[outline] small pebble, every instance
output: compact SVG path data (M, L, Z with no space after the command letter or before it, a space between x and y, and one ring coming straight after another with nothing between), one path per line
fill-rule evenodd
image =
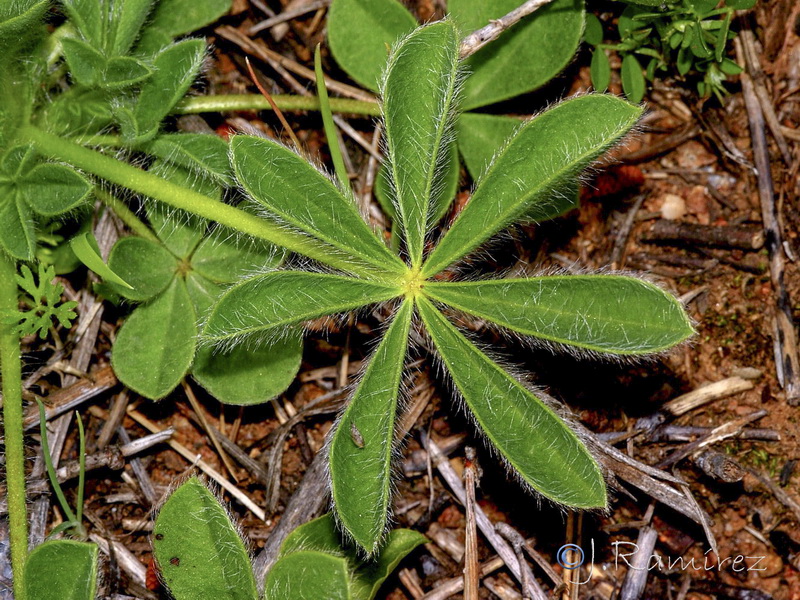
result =
M675 220L683 217L686 213L686 205L684 199L680 196L673 194L666 194L663 198L661 209L661 214L664 219Z

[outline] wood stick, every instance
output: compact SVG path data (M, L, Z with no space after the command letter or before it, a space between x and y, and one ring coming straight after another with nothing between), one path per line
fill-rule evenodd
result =
M239 484L239 480L235 473L234 468L227 453L221 445L216 435L216 431L210 424L206 418L205 414L196 397L193 390L185 378L181 383L185 393L194 411L216 450L225 468L233 480Z
M504 561L514 577L522 584L523 578L512 547L496 532L491 522L485 513L479 506L475 506L476 523L486 539ZM466 492L460 478L433 440L423 432L422 439L423 444L428 451L437 469L462 505L467 505ZM534 597L536 591L530 584L524 591Z
M518 7L505 15L499 19L493 20L487 25L473 32L463 39L460 46L460 57L464 59L472 55L492 41L496 39L505 31L525 17L551 2L553 0L528 0Z
M117 379L111 367L107 366L94 371L90 375L92 380L81 379L68 387L55 391L47 396L46 419L49 421L56 417L74 409L84 402L95 397L113 387L117 384ZM30 410L24 421L24 429L27 431L39 427L39 417L38 410Z
M679 242L707 246L753 250L760 249L764 244L764 233L761 227L744 225L738 225L712 226L661 219L653 224L651 230L642 237L643 241L650 243Z
M475 489L477 480L476 455L474 448L466 446L465 451L464 482L466 501L465 507L466 515L466 533L464 577L465 582L464 589L464 600L478 600L480 583L479 578L477 534L475 511L476 504L475 497Z
M784 280L785 268L783 241L777 204L775 200L763 115L750 76L744 71L740 76L745 103L748 115L763 223L770 260L770 274L776 300L774 330L774 347L777 375L780 383L786 392L788 402L792 406L800 405L800 357L798 353L797 335L793 324L791 302ZM734 41L740 64L744 62L744 53L741 41L737 37Z

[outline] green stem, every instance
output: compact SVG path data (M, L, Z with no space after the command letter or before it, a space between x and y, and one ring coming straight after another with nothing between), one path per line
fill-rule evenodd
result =
M9 534L11 545L14 595L17 600L25 600L25 590L23 584L23 575L28 552L28 540L25 477L21 372L21 360L19 340L14 324L7 323L0 319L0 369L2 373L2 381L7 491L7 505L9 517ZM0 313L18 313L18 300L16 280L16 262L0 250Z
M279 224L244 211L189 189L174 184L147 172L39 129L33 126L27 126L20 129L20 137L34 144L41 154L60 160L121 186L237 231L278 245L340 270L369 277L384 276L388 273L397 274L397 269L390 269L395 265L368 264L339 255L333 248L302 233L288 229Z
M189 114L211 112L226 112L246 110L272 110L271 106L265 98L259 95L246 95L224 95L189 97L180 102L172 111L177 114ZM343 98L330 98L330 104L332 112L374 116L380 116L380 107L377 103ZM319 111L320 107L319 99L313 96L275 95L273 99L282 111Z
M114 212L127 227L137 235L155 243L159 243L158 238L148 226L144 223L129 209L125 203L121 201L111 194L99 188L95 188L95 196L104 204L113 210Z

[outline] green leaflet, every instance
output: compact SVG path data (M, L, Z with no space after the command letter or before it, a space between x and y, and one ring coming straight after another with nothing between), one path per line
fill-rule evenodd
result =
M302 355L302 335L299 329L262 347L252 348L245 346L239 346L227 352L213 350L209 348L202 348L198 350L192 369L192 375L208 392L226 404L243 405L260 404L273 399L289 387L298 371Z
M23 202L16 201L15 194L6 194L2 183L0 183L0 247L17 260L32 260L35 244L35 235L32 216L29 207Z
M458 145L452 141L447 148L447 158L435 185L432 191L433 195L431 202L431 215L428 226L433 227L448 211L457 192L461 173L458 152ZM374 194L385 214L395 222L397 218L395 207L394 192L389 181L389 170L384 162L380 167L375 181Z
M597 46L603 42L604 36L603 25L595 14L591 13L587 13L585 19L584 41L590 45Z
M445 167L448 155L444 141L450 127L455 100L458 75L458 36L453 24L442 22L418 29L402 41L393 52L383 87L384 103L383 107L388 153L387 157L399 215L412 268L421 266L425 234L429 229L428 221L436 178Z
M154 0L121 0L113 3L113 11L109 10L105 44L109 56L123 56L131 49L152 7Z
M66 166L49 163L44 163L35 167L17 183L17 191L21 196L35 212L44 216L56 216L71 210L86 200L91 190L91 184L73 169Z
M112 355L112 365L120 381L133 390L151 399L160 399L170 392L180 381L191 365L195 353L196 317L184 280L176 277L165 290L153 300L136 308L119 330Z
M102 79L106 64L106 60L101 51L86 42L73 38L68 37L62 40L63 52L68 65L71 76L81 85L91 87L97 85Z
M213 598L217 600L257 600L258 595L248 554L228 515L218 501L196 477L192 477L177 489L160 509L153 531L154 554L163 578L175 600L196 600L202 598Z
M398 39L414 30L417 26L416 20L398 0L335 0L330 7L328 22L328 34L331 51L338 62L354 80L372 91L378 90L382 73L387 61L390 48Z
M335 574L339 572L341 563L324 560L316 561L316 556L334 556L344 561L348 576L349 595L344 597L356 600L372 600L385 580L405 556L427 540L424 536L410 529L398 529L390 531L386 537L386 541L379 554L369 561L363 561L353 547L342 547L333 515L329 513L300 526L288 535L281 547L278 561L266 580L267 599L282 600L286 598L307 598L315 600L330 597L329 593L311 595L316 588L313 583L315 577L301 576L311 570L325 571L324 577L333 581L334 586L339 584ZM307 559L305 566L301 560L283 561L299 554ZM311 582L308 588L297 583ZM283 592L288 589L298 595Z
M84 39L96 48L103 48L103 31L104 33L103 20L101 14L102 3L95 0L60 0L70 21Z
M546 405L471 343L426 299L420 298L417 304L421 317L449 373L476 421L493 445L523 479L534 489L554 502L577 508L604 508L607 502L605 482L597 464L573 431Z
M391 253L363 220L351 198L347 198L328 178L292 151L270 140L237 135L231 142L232 160L238 181L255 200L280 219L359 260L378 267L383 271L402 272L404 266L397 256Z
M672 296L652 284L636 278L610 275L567 275L455 283L427 283L424 290L429 297L522 334L592 351L622 355L640 355L662 351L683 341L695 333L679 302Z
M162 134L144 147L144 151L167 162L215 179L217 183L229 186L233 184L233 175L228 156L228 146L226 142L215 135L203 134L177 133L175 134Z
M530 120L521 127L495 160L481 180L470 201L441 241L429 256L422 270L423 276L430 277L466 255L502 229L522 218L536 221L551 218L572 207L574 196L558 192L566 186L573 185L580 172L631 129L641 114L641 109L611 96L589 95L564 102Z
M606 90L610 82L611 73L609 60L603 48L595 48L592 54L590 69L592 84L596 91L601 92Z
M233 237L225 235L225 231L219 231L205 237L193 253L191 262L193 270L211 281L218 283L233 283L246 276L269 267L276 267L280 262L283 255L280 250L260 240L254 240L243 237Z
M250 278L232 287L221 296L209 316L202 334L205 339L217 343L242 337L261 334L282 335L285 327L321 316L348 311L369 304L385 301L401 294L401 288L386 284L374 283L348 277L292 271L277 271Z
M397 401L405 359L408 336L413 310L413 302L406 300L398 311L368 365L346 409L338 421L330 444L329 457L332 494L337 517L359 546L372 555L378 551L387 524L391 487L391 462Z
M316 551L302 550L280 559L270 570L265 581L265 600L319 600L323 598L327 600L354 600L348 585L348 563L344 558Z
M98 549L96 545L70 540L50 540L36 547L30 554L26 562L24 586L27 597L31 600L94 600L96 591Z
M27 38L32 30L42 29L42 18L46 12L49 4L49 0L16 0L18 1L0 3L0 49L7 53L9 48L20 47L27 42Z
M490 165L496 153L500 151L511 137L523 124L522 120L507 116L478 113L462 113L458 118L456 127L457 131L458 146L467 168L473 180L478 181Z
M572 59L582 38L584 13L583 0L558 0L540 9L506 32L500 40L483 48L465 62L472 74L465 83L463 110L469 110L504 100L540 87L560 72ZM519 6L519 0L448 0L449 13L462 32L468 33L486 25L493 19L498 19Z
M150 300L165 290L175 276L178 265L176 258L161 245L139 237L129 237L119 240L113 247L109 255L108 267L133 288L113 287L116 292L131 300L139 302Z
M132 113L121 112L123 135L130 142L144 142L154 137L162 120L186 93L200 69L205 53L205 41L200 39L188 39L176 43L162 50L154 59L155 74L142 86Z
M116 274L103 260L96 240L91 231L86 232L75 236L70 240L70 246L80 261L95 273L106 281L120 285L129 289L133 289L133 287Z
M149 66L140 60L132 57L122 56L120 57L112 57L107 61L102 75L102 79L98 82L103 88L121 88L130 86L141 82L148 78L153 72Z
M29 149L23 146L16 146L4 154L0 168L0 247L14 258L27 261L33 258L36 241L32 211L45 216L56 216L72 210L86 199L91 189L89 182L71 168L51 163L44 163L31 168L36 155Z
M620 73L624 92L631 102L638 103L642 101L646 90L646 84L641 65L635 55L631 54L627 54L623 59Z
M154 53L170 42L173 38L190 33L215 21L230 10L231 0L192 0L188 2L184 0L159 0L142 32L141 38L136 47L137 52L147 54Z

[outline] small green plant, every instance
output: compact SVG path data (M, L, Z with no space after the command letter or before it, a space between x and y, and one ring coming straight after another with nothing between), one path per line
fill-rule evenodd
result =
M233 404L262 403L278 395L290 385L300 365L302 342L299 330L288 333L280 343L256 348L238 348L228 352L213 352L208 348L196 349L197 325L224 287L248 274L280 265L283 254L268 243L244 239L226 230L208 231L208 223L198 218L182 218L151 202L147 207L148 220L155 231L153 238L127 237L118 241L109 255L109 267L132 285L127 287L116 285L113 289L127 299L142 304L134 310L119 331L112 352L112 364L117 375L126 386L151 399L162 398L174 389L188 372L208 391L222 402ZM156 161L150 170L167 180L218 197L222 189L213 180L178 166ZM207 136L191 136L219 142L223 147L223 157L227 163L226 146L220 139ZM177 139L184 136L163 136Z
M270 140L241 136L231 140L231 157L237 180L255 201L287 225L328 246L357 275L281 270L250 277L227 290L212 309L202 334L206 341L228 348L247 340L278 338L286 328L323 315L353 310L369 304L393 301L395 312L329 440L330 475L335 515L351 538L370 555L378 551L386 529L391 496L391 462L395 439L395 420L409 335L416 314L476 424L525 485L555 502L571 507L594 508L606 506L606 488L600 469L582 442L541 393L534 392L492 360L452 324L447 315L454 311L470 314L532 339L589 353L634 356L662 351L688 338L693 329L677 300L641 279L610 275L557 276L454 282L438 278L442 272L460 262L500 231L519 221L540 221L557 216L572 206L572 189L580 172L627 133L642 113L639 108L610 96L590 95L564 102L525 123L510 139L477 186L469 202L435 247L426 254L426 243L433 236L432 208L458 104L460 73L457 29L448 21L416 29L396 47L390 59L382 89L388 169L405 250L394 256L361 219L351 196L295 153Z
M605 36L602 23L594 14L588 14L585 36L586 42L595 47L591 63L591 78L596 91L605 91L610 81L610 66L606 50L614 50L622 56L621 79L624 92L633 103L642 102L646 89L646 81L653 81L657 74L675 68L680 76L700 75L697 85L698 92L703 98L713 94L721 100L726 91L724 85L727 77L739 73L742 69L727 56L728 42L736 34L730 29L735 10L744 10L754 7L756 0L726 0L724 6L718 8L718 0L623 0L629 4L618 18L617 29L620 41L616 43L604 43ZM646 67L642 67L642 60L646 61Z
M39 600L62 600L66 598L77 600L94 600L96 592L98 547L94 544L70 539L47 540L31 552L25 567L24 588L28 598ZM59 483L49 450L44 404L37 400L39 406L41 445L49 479L58 499L66 520L51 532L51 536L63 531L72 530L82 541L87 537L82 522L84 481L85 475L85 438L83 426L78 414L76 412L79 434L79 459L80 465L76 511L72 511Z
M584 26L584 0L556 0L514 26L496 42L480 50L466 61L466 69L470 74L463 84L462 110L457 122L457 142L450 147L447 167L440 175L440 205L449 205L457 190L459 175L459 152L473 179L478 179L502 144L520 124L520 120L511 117L481 113L474 110L535 90L548 82L566 67L572 59L580 43ZM341 67L357 82L372 91L378 91L391 46L419 25L414 17L398 0L333 0L328 25L328 35L331 52ZM518 7L519 0L450 0L447 4L448 16L462 32L468 32L482 27ZM389 198L384 169L375 192L387 214L394 218L394 208Z
M21 301L28 307L24 310L7 311L3 317L4 321L13 326L20 337L31 335L37 333L41 339L46 339L54 320L66 328L70 328L72 321L78 316L74 311L78 302L61 300L64 289L60 283L55 282L55 271L53 267L47 267L39 262L38 267L38 283L27 265L21 265L20 274L15 276L17 284L26 294Z
M154 554L163 579L175 600L194 600L198 598L216 598L228 600L256 600L260 597L246 548L227 513L214 496L197 478L191 478L172 493L160 510L153 529ZM326 515L297 528L283 542L277 562L269 572L264 587L264 600L319 600L323 598L334 600L372 600L384 580L407 554L427 539L412 530L394 530L380 554L373 562L365 564L358 559L355 549L342 547L333 519Z

